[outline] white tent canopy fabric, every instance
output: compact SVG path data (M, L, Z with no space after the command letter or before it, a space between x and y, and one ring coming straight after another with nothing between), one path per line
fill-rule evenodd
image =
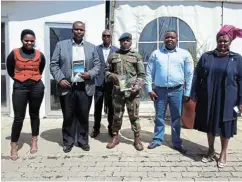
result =
M114 28L113 32L115 45L119 45L118 38L123 32L128 32L132 34L133 38L133 48L136 50L145 49L149 50L143 55L146 59L149 55L151 49L155 49L162 45L162 37L164 31L168 29L176 29L180 37L180 46L185 48L184 45L187 45L193 41L191 34L195 35L196 49L200 55L202 53L208 50L214 49L216 45L216 41L215 37L222 24L231 24L242 29L242 21L239 21L237 17L242 17L242 4L228 3L223 3L223 10L220 2L197 2L181 1L177 2L151 1L147 2L143 1L117 1L114 14ZM233 41L232 50L242 54L242 50L238 48L242 46L242 40ZM176 23L175 19L177 19L177 26ZM145 42L143 36L145 36ZM193 43L188 45L194 45Z

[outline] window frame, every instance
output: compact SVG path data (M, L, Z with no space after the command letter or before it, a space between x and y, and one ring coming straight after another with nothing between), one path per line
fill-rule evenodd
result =
M156 20L157 22L157 28L156 32L157 36L156 34L157 40L155 41L138 41L137 44L137 49L139 52L139 44L142 43L140 44L147 43L157 43L157 48L159 47L159 43L164 43L164 41L159 40L159 18L176 18L177 28L177 36L178 38L177 47L180 47L180 42L183 43L181 42L189 43L189 42L193 43L197 43L197 40L193 31L191 28L185 21L178 17L168 16L163 16L161 17L157 17L146 24L145 26L151 22L152 21ZM180 37L179 36L180 32L180 28L179 25L180 21L182 21L187 24L192 31L195 38L195 40L191 41L180 41ZM146 65L147 63L145 60L144 64ZM138 39L139 40L140 38L140 33ZM143 30L145 28L144 26Z
M45 104L46 110L46 116L58 116L61 114L60 110L51 110L51 86L50 82L53 78L54 79L49 70L49 66L51 58L50 57L50 28L68 28L72 29L72 23L68 22L46 22L45 25L45 33L44 31L45 39L44 37L45 43L44 42L45 50L45 56L47 61L46 62L45 72L45 89L46 87L45 96L46 100Z
M139 49L140 45L141 44L156 43L157 45L156 49L157 48L158 48L160 43L164 43L164 41L159 40L160 36L159 38L159 18L176 18L177 28L177 36L178 38L177 47L180 47L180 43L196 43L197 46L197 40L195 35L192 29L185 21L178 17L168 16L160 16L162 17L157 17L146 24L142 30L142 31L139 35L138 33L138 40L136 43L136 46L139 53ZM143 31L146 26L147 25L152 21L153 21L156 20L157 22L157 27L156 32L157 36L156 34L157 40L155 41L139 41L140 40L140 36ZM180 41L180 26L179 28L180 21L182 21L190 28L193 33L194 38L196 39L192 41ZM143 63L146 68L147 63L148 65L148 60L143 60ZM149 96L147 93L147 97L141 100L143 101L147 101L147 98L149 98Z
M6 106L2 106L1 104L1 109L2 113L7 114L11 113L10 112L10 94L9 90L10 86L10 79L11 79L8 74L6 69L2 70L1 68L1 75L5 76L6 82ZM10 51L9 50L9 38L8 34L9 30L8 17L1 16L1 23L4 23L5 28L4 31L5 50L5 63L1 63L1 67L2 69L2 64L6 64L6 60L8 55L9 55Z

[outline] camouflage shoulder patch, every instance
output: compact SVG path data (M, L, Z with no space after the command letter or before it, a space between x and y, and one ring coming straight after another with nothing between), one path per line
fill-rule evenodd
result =
M119 57L119 53L117 52L115 52L111 54L110 57L112 59Z
M114 63L119 62L121 61L120 56L121 55L117 52L116 52L112 54L109 59L110 61L110 63Z
M135 57L139 59L142 59L142 57L139 52L135 51L133 51L131 52L130 50L129 55Z

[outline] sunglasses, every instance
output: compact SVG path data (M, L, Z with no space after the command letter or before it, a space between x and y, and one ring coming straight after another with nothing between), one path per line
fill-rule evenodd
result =
M111 35L101 35L104 37L111 37Z

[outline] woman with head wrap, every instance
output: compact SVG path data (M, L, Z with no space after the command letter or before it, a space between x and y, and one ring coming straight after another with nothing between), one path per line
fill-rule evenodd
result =
M227 150L229 139L235 135L237 131L237 111L241 108L242 102L242 89L240 89L242 82L242 59L240 55L231 51L230 50L230 43L237 37L242 38L242 30L230 25L226 25L221 28L216 37L217 43L217 47L215 50L204 53L201 57L195 70L191 94L191 98L196 102L196 113L194 129L207 133L208 142L209 148L207 154L203 157L202 162L210 162L214 160L215 155L214 144L215 136L220 136L221 142L221 150L218 162L218 167L222 168L226 165L227 157Z
M38 148L37 143L37 138L39 134L39 127L40 123L39 112L41 104L43 99L44 93L44 85L41 79L42 75L45 65L45 58L43 54L39 51L34 49L35 41L35 34L32 30L26 29L22 31L21 36L22 47L14 49L8 56L6 61L7 71L9 75L14 81L13 88L12 99L14 114L14 120L12 125L11 142L11 152L10 157L13 161L18 159L18 147L17 143L21 132L26 111L27 103L29 103L29 112L31 124L32 133L32 137L30 153L32 154L37 152Z

